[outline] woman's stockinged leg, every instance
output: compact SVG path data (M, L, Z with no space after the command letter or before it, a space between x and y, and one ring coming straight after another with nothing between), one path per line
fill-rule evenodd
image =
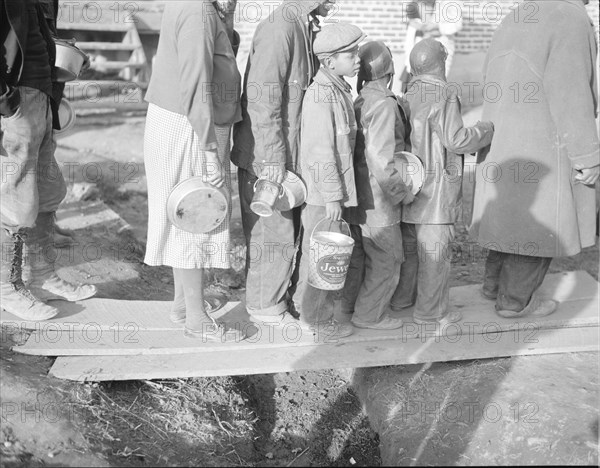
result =
M200 338L205 342L238 342L246 338L245 330L240 327L232 326L229 324L218 322L208 314L210 305L205 301L204 286L204 274L203 269L174 269L174 274L176 281L181 283L182 288L185 301L185 335L194 338Z
M170 315L170 320L174 323L184 323L186 319L186 307L184 291L183 285L183 281L180 274L181 270L173 268L174 288L174 298Z
M185 325L186 329L192 332L201 333L206 331L208 325L213 323L212 319L208 316L205 309L204 298L203 269L174 269L174 274L176 282L180 282L185 301L185 307L186 311L185 318Z

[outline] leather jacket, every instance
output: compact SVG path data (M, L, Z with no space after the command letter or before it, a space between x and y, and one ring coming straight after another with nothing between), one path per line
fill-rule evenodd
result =
M409 135L410 131L405 110L407 104L388 89L374 82L366 82L355 102L354 108L358 125L358 130L354 160L355 173L359 207L346 209L345 218L351 224L365 224L372 227L385 227L400 223L402 209L401 202L410 191L394 164L394 156L400 152L410 149Z
M475 152L491 143L493 135L493 124L489 122L478 122L474 127L464 127L461 112L460 101L455 89L439 78L433 75L419 75L412 80L405 96L410 108L411 136L412 152L422 159L425 175L422 189L413 202L403 208L402 222L414 224L454 224L458 219L462 206L462 179L464 167L463 155Z

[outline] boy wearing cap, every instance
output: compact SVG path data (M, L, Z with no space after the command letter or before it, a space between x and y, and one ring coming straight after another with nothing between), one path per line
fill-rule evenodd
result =
M388 315L391 299L399 280L401 265L404 258L400 225L402 205L412 202L414 196L395 167L394 155L410 149L408 119L403 107L408 105L390 90L394 74L393 54L383 42L374 41L361 46L359 53L361 64L358 80L359 97L355 101L354 107L358 128L354 165L358 195L358 206L347 210L347 220L352 226L355 245L341 310L346 313L353 313L352 322L357 328L384 329L396 329L402 327L402 319Z
M493 124L489 122L478 122L474 127L464 127L461 115L460 102L455 90L447 84L445 72L446 52L443 44L429 37L416 44L410 55L411 67L415 75L411 81L405 96L410 106L411 140L412 152L421 158L425 171L422 189L411 204L404 207L402 215L402 230L405 258L401 271L399 286L393 296L391 306L394 311L415 305L413 316L416 323L443 325L458 321L462 318L459 312L447 313L449 302L449 283L451 264L450 244L454 238L454 226L462 207L463 154L475 152L489 145L493 136Z
M311 261L310 238L317 224L325 218L329 219L329 223L323 223L326 229L329 225L339 226L344 208L358 205L354 176L353 157L357 129L350 86L343 77L354 77L359 71L358 45L366 36L357 26L341 22L323 28L317 35L314 44L314 51L322 64L304 98L301 129L301 149L300 164L302 176L307 185L308 195L302 214L303 235L298 286L293 298L296 309L299 313L301 325L324 330L329 339L341 338L353 334L353 326L349 323L336 323L333 317L333 295L308 285L308 268Z

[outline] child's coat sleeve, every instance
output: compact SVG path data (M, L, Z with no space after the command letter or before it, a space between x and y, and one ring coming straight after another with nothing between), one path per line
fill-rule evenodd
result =
M454 93L449 93L445 103L437 114L437 121L434 128L440 139L443 145L447 150L457 154L462 154L473 153L490 144L493 136L493 124L490 122L478 122L475 126L469 127L465 127L462 119L460 103L458 96Z

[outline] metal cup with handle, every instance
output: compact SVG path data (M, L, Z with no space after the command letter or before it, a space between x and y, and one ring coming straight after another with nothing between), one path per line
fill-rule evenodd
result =
M273 215L274 206L277 200L284 195L283 187L279 184L264 178L259 178L254 185L254 195L250 207L253 212L262 217L269 217Z

